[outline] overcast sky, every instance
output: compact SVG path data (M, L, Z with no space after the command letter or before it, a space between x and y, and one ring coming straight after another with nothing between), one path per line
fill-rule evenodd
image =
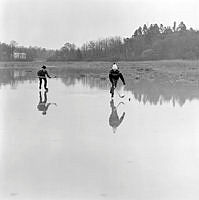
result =
M88 41L113 36L130 37L138 27L146 23L148 25L155 23L172 26L174 21L178 22L183 21L188 27L192 27L195 29L199 29L199 0L0 0L0 42L4 42L8 43L12 40L16 40L19 45L27 46L37 46L55 49L59 49L67 42L74 43L79 47L84 43Z

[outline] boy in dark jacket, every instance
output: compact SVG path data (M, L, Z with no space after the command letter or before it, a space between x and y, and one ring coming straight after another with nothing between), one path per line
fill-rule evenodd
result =
M112 69L110 70L109 75L109 79L112 85L111 86L110 92L111 94L112 99L114 96L114 89L116 88L118 79L119 79L119 77L125 86L125 81L123 76L121 72L120 74L120 72L116 64L117 63L113 63Z
M42 69L37 72L37 73L39 80L39 89L41 89L42 81L43 79L44 83L44 86L45 90L48 90L47 85L47 77L50 78L51 78L48 73L46 69L46 66L42 66Z

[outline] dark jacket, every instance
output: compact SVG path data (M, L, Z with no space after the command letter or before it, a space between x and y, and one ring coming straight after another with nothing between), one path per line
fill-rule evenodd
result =
M125 86L125 81L123 76L120 72L119 70L115 70L111 69L109 73L109 79L112 84L115 84L118 80L120 78Z
M39 70L37 73L38 77L41 78L46 78L46 76L49 78L51 78L46 70Z

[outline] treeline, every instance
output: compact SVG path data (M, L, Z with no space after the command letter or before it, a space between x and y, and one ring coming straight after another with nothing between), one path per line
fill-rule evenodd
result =
M54 55L52 57L48 58L48 61L97 61L95 60L100 61L100 60L104 61L115 60L119 60L122 55L123 51L123 46L122 39L119 37L111 37L113 38L100 39L102 40L95 41L91 41L87 43L86 43L80 48L76 48L75 44L66 43L61 49L56 51Z
M81 48L76 48L75 44L66 43L61 49L56 51L54 55L48 58L48 61L92 61L101 60L105 61L134 60L149 60L172 59L199 59L199 31L195 30L191 28L187 29L186 25L182 22L178 25L174 22L173 26L165 26L161 24L152 24L148 27L145 23L143 27L139 27L130 38L126 38L122 39L119 37L113 37L85 43Z
M79 48L74 44L69 43L65 43L59 50L46 50L45 48L33 47L25 48L27 47L19 47L15 41L11 41L9 45L4 43L0 43L0 61L9 61L13 60L13 52L21 52L26 53L26 60L29 61L37 60L58 61L117 61L121 60L125 61L146 60L176 59L199 59L199 31L189 28L182 22L178 26L175 21L172 26L165 26L162 24L151 24L149 27L145 24L134 31L133 35L131 37L122 39L121 37L112 37L95 41L90 41L84 44Z
M31 46L27 48L28 47L18 46L18 45L16 41L11 41L10 44L2 43L0 43L0 61L13 61L18 59L14 58L14 52L21 53L25 53L26 55L26 59L22 59L25 61L42 60L45 60L55 54L55 51L53 50L46 50L45 48L37 47L31 47ZM20 61L22 60L20 59L19 59Z

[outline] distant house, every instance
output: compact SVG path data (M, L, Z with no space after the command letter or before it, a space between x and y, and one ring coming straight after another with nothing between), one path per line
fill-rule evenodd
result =
M13 56L15 60L26 60L26 53L22 53L14 52Z

